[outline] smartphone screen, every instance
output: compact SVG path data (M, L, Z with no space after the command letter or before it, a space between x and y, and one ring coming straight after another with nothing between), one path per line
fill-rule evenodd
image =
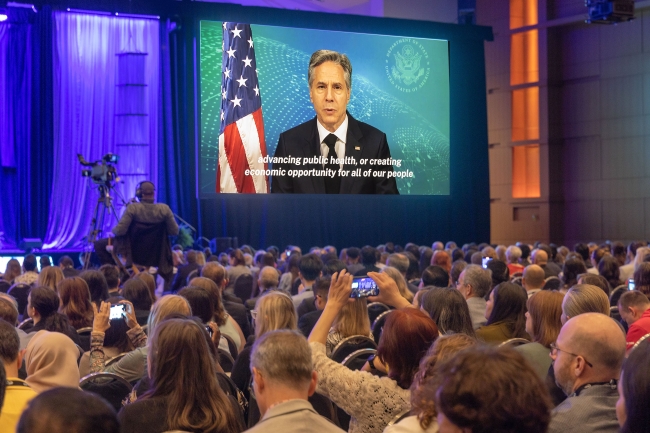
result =
M489 260L493 260L489 257L484 257L482 260L482 267L486 269L487 269Z
M124 315L125 309L125 305L123 304L117 304L115 305L111 305L109 318L110 320L122 318Z
M350 296L352 298L358 298L372 296L377 296L379 293L379 289L375 282L370 277L364 276L362 277L354 277L352 284L352 292Z
M632 291L635 290L635 283L633 279L634 278L630 278L629 280L628 278L628 291Z

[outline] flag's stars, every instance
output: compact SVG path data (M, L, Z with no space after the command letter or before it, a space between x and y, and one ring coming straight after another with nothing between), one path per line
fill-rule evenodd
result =
M226 92L225 88L222 88L222 99L224 99L225 100L227 96L227 92Z
M222 24L224 31L226 28L227 22L223 22Z
M250 48L252 49L254 44L253 43L252 36L251 39L250 37L248 41L249 45L249 49Z
M259 97L259 89L257 85L255 85L257 86L253 89L257 97L258 95Z
M243 29L241 30L236 28L233 30L230 31L233 33L233 39L237 37L241 37L240 34L243 30Z
M251 65L252 59L249 59L247 55L246 57L243 61L245 65L244 64L244 68L248 66L248 67L252 67Z
M230 70L226 68L224 72L225 77L229 79L231 78L230 75Z
M235 99L234 99L230 101L234 103L233 108L238 106L241 107L240 102L243 100L235 96Z
M240 79L236 80L239 84L239 87L243 87L242 86L246 87L246 83L247 79L243 79L243 74Z
M228 53L229 57L230 59L230 57L234 57L235 55L236 50L235 50L231 47L230 49L226 51Z
M258 74L258 69L255 70L256 74L257 76Z
M221 110L221 116L220 114L221 121L223 121L225 117L224 112L225 111Z

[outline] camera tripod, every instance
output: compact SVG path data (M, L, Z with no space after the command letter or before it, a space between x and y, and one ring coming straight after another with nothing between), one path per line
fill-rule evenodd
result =
M85 270L89 268L91 254L94 249L94 244L96 240L101 239L106 215L107 214L114 216L117 222L119 219L113 203L114 198L111 195L111 189L119 196L119 192L113 188L110 184L99 184L99 192L100 196L97 201L94 211L90 226L90 230L86 238L86 244L84 248L84 258L83 269ZM123 198L121 198L124 203Z

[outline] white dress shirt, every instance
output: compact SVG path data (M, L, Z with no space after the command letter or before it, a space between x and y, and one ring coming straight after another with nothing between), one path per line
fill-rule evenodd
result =
M346 113L344 121L333 134L337 137L337 141L335 147L337 158L342 160L345 156L346 141L348 125L348 117ZM317 120L317 125L321 147L321 155L325 157L329 157L329 148L324 142L325 138L331 133ZM341 163L339 168L343 168L343 164Z

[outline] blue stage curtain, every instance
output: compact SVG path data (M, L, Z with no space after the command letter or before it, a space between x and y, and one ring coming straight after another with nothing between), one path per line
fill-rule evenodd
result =
M96 186L81 176L81 166L77 160L77 154L81 154L89 161L98 161L108 152L119 154L121 158L116 167L123 179L118 185L114 202L118 215L122 210L122 201L133 196L136 182L147 178L157 179L158 149L159 45L159 24L157 20L120 18L96 15L55 12L54 88L55 126L54 154L55 168L52 185L48 229L45 239L45 248L72 248L82 246L84 238L89 232L94 209L100 197ZM149 149L141 151L131 149L134 154L121 154L115 143L116 80L118 71L116 54L122 52L147 52L146 69ZM107 213L104 229L109 229L116 224L116 219Z
M158 201L166 203L183 218L191 222L196 211L195 189L195 173L194 144L189 142L191 123L188 115L186 89L187 53L185 49L184 30L179 29L174 23L167 20L160 23L160 75L161 87L159 103L160 108L159 137L160 141L158 186L157 195Z
M0 229L0 247L14 247L25 237L43 237L46 229L52 168L52 86L51 69L52 57L51 8L44 7L38 14L32 8L8 8L8 21L0 26L0 138L0 200L1 204Z

